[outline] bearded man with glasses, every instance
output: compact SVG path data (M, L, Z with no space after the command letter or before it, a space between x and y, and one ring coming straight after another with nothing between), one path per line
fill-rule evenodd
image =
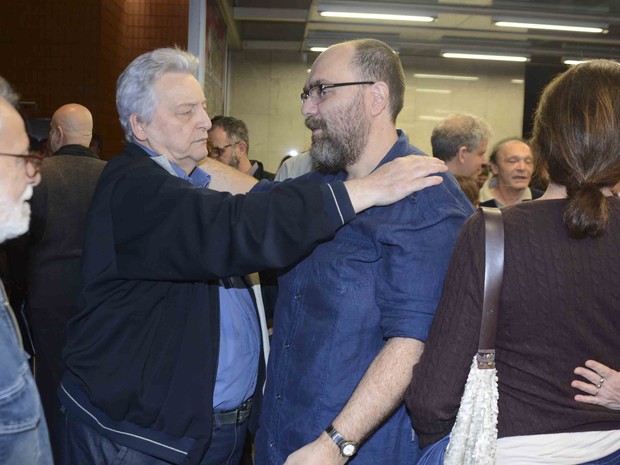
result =
M430 187L389 206L367 209L338 231L333 239L318 246L309 256L281 274L262 415L256 441L255 465L324 465L341 464L388 465L416 463L417 442L403 403L404 393L423 348L440 295L444 274L459 230L473 209L451 175L439 185ZM404 71L397 55L384 43L370 38L334 45L316 59L301 95L303 115L312 134L310 154L319 169L297 179L325 182L358 180L388 163L413 153L428 160L420 150L410 145L404 133L396 128L396 119L404 104Z
M261 161L249 159L249 151L250 145L248 128L244 121L233 117L220 115L212 118L212 127L208 132L210 141L212 145L209 156L240 171L253 177L258 180L265 179L273 181L275 177L275 174L265 170Z

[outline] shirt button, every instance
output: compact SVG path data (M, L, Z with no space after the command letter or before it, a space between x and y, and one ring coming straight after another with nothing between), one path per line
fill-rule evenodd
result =
M272 448L276 446L277 443L274 441L273 441L269 444L271 448L272 446Z
M290 348L291 344L289 343L284 343L284 348L286 349Z
M279 395L279 394L275 396L276 400L280 400L282 399L282 395Z
M295 300L298 301L301 299L301 294L296 294L294 297Z

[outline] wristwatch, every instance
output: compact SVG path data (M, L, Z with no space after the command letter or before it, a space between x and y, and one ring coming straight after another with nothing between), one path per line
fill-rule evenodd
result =
M332 426L334 425L329 425L325 431L332 440L340 450L341 455L348 458L352 457L356 453L358 448L357 444L351 441L348 441L342 437L338 431Z

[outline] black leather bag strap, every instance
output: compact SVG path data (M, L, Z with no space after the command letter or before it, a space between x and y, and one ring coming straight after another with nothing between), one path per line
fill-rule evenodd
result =
M504 225L501 210L497 208L481 207L485 225L485 271L484 284L483 307L479 343L477 359L479 368L495 368L495 346L500 293L503 279L504 267Z

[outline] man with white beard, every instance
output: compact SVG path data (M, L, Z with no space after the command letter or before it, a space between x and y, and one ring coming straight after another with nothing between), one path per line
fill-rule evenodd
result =
M47 428L38 393L28 365L28 356L24 351L20 334L14 314L8 302L4 288L0 282L0 449L3 463L15 464L52 465L52 458ZM40 182L39 168L42 157L28 153L29 142L23 120L13 106L18 98L5 80L0 77L0 243L24 233L28 230L30 215L30 207L27 201L32 196L32 187Z

